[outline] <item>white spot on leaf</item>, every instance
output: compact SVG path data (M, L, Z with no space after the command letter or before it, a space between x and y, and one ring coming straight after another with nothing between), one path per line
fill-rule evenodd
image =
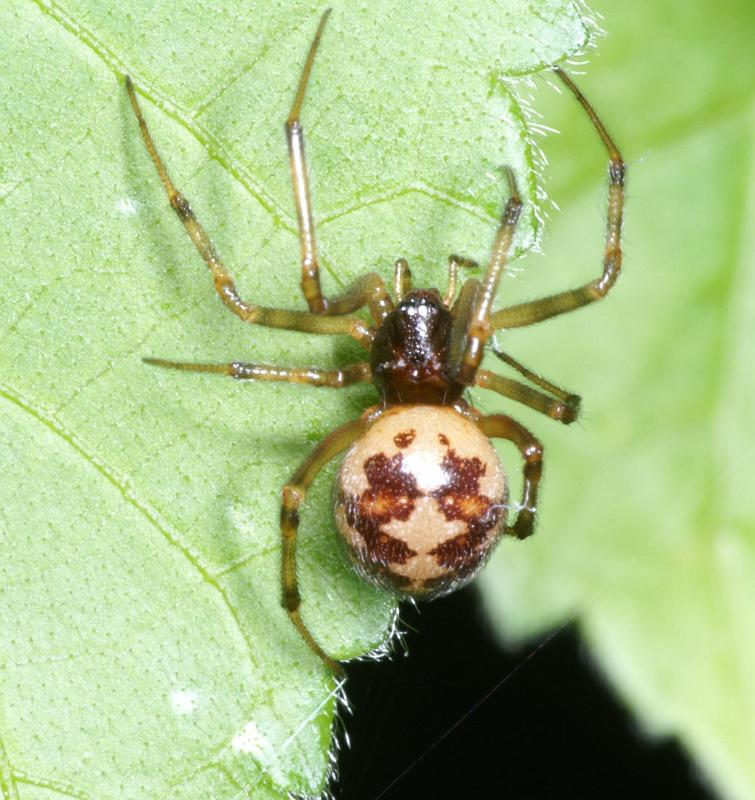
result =
M231 743L233 750L237 752L250 754L259 760L265 760L264 757L271 747L271 743L261 732L253 721L249 721L245 726L241 732L234 737Z
M116 203L116 209L121 213L127 216L135 216L138 212L140 205L137 201L131 198L121 198Z
M197 708L197 697L196 693L190 690L174 690L171 694L171 702L174 713L182 715L191 713Z

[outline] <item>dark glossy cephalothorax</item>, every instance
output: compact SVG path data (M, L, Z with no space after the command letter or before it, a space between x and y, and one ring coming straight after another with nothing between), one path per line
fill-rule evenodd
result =
M483 415L462 399L466 387L484 387L567 424L575 420L581 401L496 349L495 354L530 383L525 383L479 368L484 352L494 331L533 324L604 298L620 274L625 167L621 154L588 101L561 68L552 68L586 111L610 156L607 234L601 275L584 286L498 310L493 308L499 282L507 263L522 205L512 170L506 169L510 192L483 280L468 279L457 293L457 272L469 263L453 255L449 260L448 289L443 298L436 289L412 289L409 265L401 258L395 264L393 298L378 273L365 274L339 295L326 298L321 291L314 223L300 109L329 10L323 15L307 58L286 128L301 245L302 289L309 311L266 308L242 299L213 245L184 196L175 188L148 132L131 80L126 76L126 86L147 148L173 207L212 274L217 293L228 308L245 322L309 333L350 335L370 352L369 361L337 369L293 368L235 362L228 364L195 364L149 358L149 364L183 370L224 374L243 380L280 381L337 388L371 380L379 394L379 404L330 433L298 468L282 491L282 603L305 642L337 674L341 665L320 648L301 617L296 567L296 544L300 510L309 487L323 465L347 449L338 479L335 519L348 558L363 577L406 597L432 598L460 587L478 572L502 534L524 539L533 533L542 465L542 446L532 434L507 415ZM514 519L508 520L508 482L490 438L510 439L524 460L522 497ZM367 306L372 325L353 313Z

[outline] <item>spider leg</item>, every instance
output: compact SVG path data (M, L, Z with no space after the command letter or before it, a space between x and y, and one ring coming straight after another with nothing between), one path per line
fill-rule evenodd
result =
M624 190L626 166L619 150L607 131L603 123L589 102L569 76L561 68L553 67L554 71L581 104L599 135L609 155L609 183L606 238L602 273L600 277L581 287L499 310L491 317L491 323L495 329L526 326L576 309L605 297L616 281L620 273L622 261L621 232L625 197Z
M447 291L445 296L443 302L446 307L450 307L455 298L458 278L458 271L459 267L468 268L475 268L479 266L476 261L456 255L450 255L448 261L448 280Z
M399 303L403 298L412 288L412 275L407 261L403 257L396 260L394 267L394 296Z
M508 354L493 347L492 351L499 359L513 368L531 382L565 402L573 404L578 408L580 397L561 388L532 371Z
M298 587L296 563L296 548L300 511L308 489L323 466L359 438L372 422L363 417L339 427L322 440L300 466L283 489L281 514L282 550L282 603L293 623L311 650L339 677L343 677L343 669L337 661L326 654L316 641L302 619L299 611L301 600Z
M306 157L303 128L300 119L300 113L316 53L331 10L327 9L322 16L308 54L299 83L294 101L285 126L286 130L293 190L297 211L301 256L302 271L301 288L311 312L319 314L325 313L327 309L327 302L323 296L320 284L318 255L309 181L309 171Z
M171 205L180 219L192 241L213 275L216 292L227 307L244 321L265 326L319 334L348 334L369 349L372 339L372 331L363 321L355 317L324 318L315 314L290 310L263 307L241 300L233 280L225 267L214 245L192 210L188 201L175 187L151 137L130 77L125 77L126 88L146 146L163 183Z
M566 391L535 373L506 353L493 348L495 355L545 392L540 392L518 381L512 380L486 370L479 370L476 379L476 385L496 392L504 396L525 404L537 411L565 424L569 424L577 418L580 409L581 399L578 395Z
M464 354L467 341L467 336L476 299L479 295L482 287L481 281L475 279L468 279L463 285L451 309L453 323L449 348L449 363L453 375Z
M220 374L229 376L239 380L245 380L271 382L286 382L321 387L340 388L362 382L368 382L372 379L369 363L353 364L340 369L290 368L244 362L221 363L201 363L179 362L158 358L142 358L143 362L155 366L191 372Z
M504 533L523 540L533 534L537 507L539 485L542 473L543 446L524 426L507 416L501 415L482 416L476 423L483 433L490 438L501 438L511 441L519 450L524 460L521 506L513 525L506 525Z
M304 131L300 118L303 103L315 58L331 9L327 9L322 16L305 63L292 107L285 125L287 138L293 191L296 206L300 243L302 272L301 287L311 313L321 315L336 316L349 313L367 305L375 321L379 325L393 306L382 278L374 272L358 279L341 294L328 299L323 295L320 283L319 261L309 176L310 172L306 155Z
M325 299L327 309L325 313L329 316L337 316L346 314L359 309L367 305L375 323L378 327L394 307L383 280L377 273L371 272L359 277L340 294Z
M565 424L569 424L576 419L578 404L576 410L572 405L553 398L544 393L530 387L519 381L510 379L490 371L481 369L477 372L475 386L493 391L503 396L528 406L533 409Z
M471 313L464 350L454 376L461 384L472 385L483 356L485 345L493 332L491 321L492 308L501 278L508 261L516 227L521 213L522 204L513 172L508 166L505 170L510 189L510 196L506 204L498 230L489 264L481 285L481 290L476 297Z

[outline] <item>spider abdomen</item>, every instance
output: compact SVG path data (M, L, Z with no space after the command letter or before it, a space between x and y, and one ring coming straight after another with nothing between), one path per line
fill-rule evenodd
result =
M470 581L488 559L506 523L507 480L495 448L474 422L451 407L414 405L393 407L382 414L346 454L338 477L335 519L348 556L359 573L369 581L403 595L428 598L448 593Z

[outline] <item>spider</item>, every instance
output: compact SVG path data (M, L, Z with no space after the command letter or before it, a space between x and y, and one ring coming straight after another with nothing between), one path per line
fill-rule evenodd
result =
M311 386L341 388L361 382L373 382L381 402L328 434L296 470L282 491L282 604L306 644L338 677L344 673L339 662L322 650L301 617L296 558L300 510L313 480L324 465L347 449L337 481L335 521L347 558L361 577L404 598L432 599L460 588L477 574L503 535L525 540L534 532L544 447L529 431L508 415L484 415L462 398L467 387L478 386L524 404L566 425L577 417L581 399L551 383L500 350L493 352L534 386L479 368L494 331L531 325L602 299L615 283L620 272L625 163L594 108L562 68L551 67L585 110L609 155L609 182L606 243L601 276L583 286L495 311L493 306L502 274L506 268L522 204L512 169L505 169L510 191L483 279L467 279L457 293L458 269L474 263L453 255L449 258L447 291L414 288L406 259L395 261L393 297L377 272L365 274L336 296L324 297L320 284L316 238L303 131L300 114L314 60L330 11L322 16L303 69L291 111L285 125L301 249L301 287L309 311L262 307L242 299L214 246L183 195L175 187L150 135L129 76L124 81L147 149L165 187L169 201L212 274L216 291L225 305L245 322L313 334L349 335L369 351L369 360L335 369L281 367L235 361L229 364L204 364L145 358L147 364L186 371L216 373L242 380L287 382ZM506 519L509 503L507 477L491 441L494 437L510 440L524 459L522 497L514 520ZM366 305L373 320L371 326L355 313Z

